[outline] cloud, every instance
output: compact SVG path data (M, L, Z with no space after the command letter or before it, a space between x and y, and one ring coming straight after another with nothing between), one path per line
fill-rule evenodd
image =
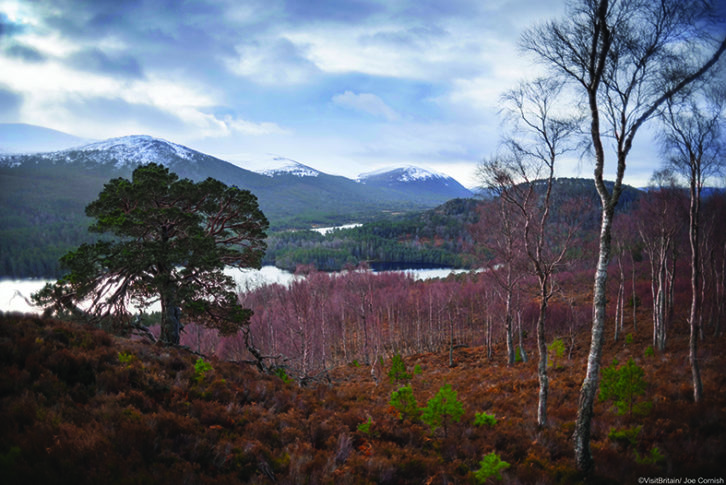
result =
M282 128L275 123L267 122L257 123L227 116L221 120L230 132L234 132L249 135L257 136L275 134L287 134L290 132Z
M284 11L288 17L296 22L311 22L316 23L329 21L333 21L339 23L352 23L354 24L363 22L375 14L380 13L384 10L384 4L378 4L373 2L360 0L347 0L343 2L339 0L287 0L284 7Z
M126 54L114 55L109 55L97 48L86 48L75 52L66 59L69 65L77 69L103 74L107 74L127 78L143 78L142 68L136 58Z
M242 43L236 46L236 56L228 59L226 63L229 69L237 75L245 77L254 83L270 85L292 85L308 82L320 73L319 69L310 61L306 57L303 47L296 44L285 38L263 38L254 41Z
M400 117L398 113L390 107L380 98L374 94L368 93L363 93L357 94L350 91L345 91L344 93L333 96L332 100L336 105L357 111L367 113L371 115L384 118L390 121L398 120Z
M38 50L32 47L18 43L14 43L4 49L4 53L9 56L23 60L27 62L41 62L46 60L47 56L42 53Z
M17 119L23 99L22 95L7 88L0 84L0 122L11 122Z
M24 26L22 24L15 22L10 19L6 13L0 11L0 39L7 37L12 37L20 33L24 30Z

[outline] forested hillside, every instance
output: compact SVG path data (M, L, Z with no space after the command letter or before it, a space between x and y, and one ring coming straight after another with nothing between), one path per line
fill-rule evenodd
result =
M269 236L265 263L293 271L299 265L312 265L321 271L337 271L347 266L355 266L363 262L377 269L423 267L439 267L472 268L478 263L472 251L473 241L468 227L478 220L478 201L473 199L455 199L435 209L419 213L392 215L365 223L359 227L335 230L323 235L313 231L293 231L273 233Z
M434 209L420 212L386 216L363 224L359 227L337 230L324 235L311 231L296 231L274 232L269 237L265 263L293 271L299 266L310 265L321 271L337 271L347 266L365 263L376 269L423 268L434 267L473 268L486 266L493 256L476 232L491 232L490 221L480 221L482 214L497 212L491 196L472 199L454 199ZM581 230L577 237L586 242L595 235L599 224L594 184L588 179L563 178L555 180L552 220L560 218L566 201L576 204ZM642 191L626 186L618 212L630 212Z

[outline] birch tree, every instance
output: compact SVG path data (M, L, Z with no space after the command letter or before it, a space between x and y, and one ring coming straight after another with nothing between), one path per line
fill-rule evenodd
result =
M549 383L547 372L547 351L545 333L547 305L553 294L552 276L557 266L561 263L575 229L574 224L566 229L564 238L557 241L550 220L551 215L556 162L560 156L573 148L570 140L578 127L579 119L556 115L557 101L563 85L554 79L540 78L531 82L523 83L503 95L502 99L506 104L508 117L517 136L506 139L508 156L482 164L481 171L488 186L497 192L502 202L513 210L518 225L516 234L524 243L523 251L533 273L538 279L539 312L536 329L539 358L538 368L539 390L537 420L539 426L546 426ZM511 338L511 320L507 327L508 343Z
M549 68L553 74L572 83L580 93L588 110L592 151L594 158L594 180L601 204L601 216L598 259L593 290L593 322L586 374L581 388L574 437L574 448L577 467L585 474L590 474L594 465L590 448L590 438L593 407L598 388L606 314L606 281L611 249L611 231L615 209L622 191L627 159L637 133L667 100L701 77L718 62L726 46L726 38L712 39L714 17L710 17L709 2L674 0L573 0L568 2L566 18L534 27L523 34L522 45ZM615 161L613 186L610 190L605 185L606 153L605 140L612 140Z
M691 305L689 315L690 336L689 341L689 360L691 369L694 401L699 402L702 398L703 391L697 354L700 329L702 299L700 286L701 258L700 250L701 238L701 194L705 180L723 170L724 164L724 142L722 130L724 102L726 91L722 86L713 86L706 90L693 92L690 96L668 99L661 114L665 129L662 141L671 166L687 180L689 191L689 240L691 252Z

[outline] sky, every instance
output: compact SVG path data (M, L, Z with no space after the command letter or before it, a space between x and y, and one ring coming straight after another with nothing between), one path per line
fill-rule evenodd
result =
M327 173L351 177L380 168L414 165L446 173L468 187L477 186L476 169L478 162L496 151L503 135L500 94L544 70L517 47L521 35L527 28L564 14L563 0L126 0L68 0L34 1L0 0L0 123L29 123L93 140L136 134L160 137L249 168L276 157L287 157ZM661 162L647 132L635 143L625 182L642 187ZM572 158L560 167L559 176L592 177L592 161Z

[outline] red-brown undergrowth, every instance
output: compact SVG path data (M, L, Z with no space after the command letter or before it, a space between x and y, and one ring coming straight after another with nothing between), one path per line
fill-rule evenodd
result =
M375 384L367 367L346 366L330 371L331 382L303 388L257 372L253 367L211 360L213 369L198 379L193 368L198 357L185 350L154 346L115 337L69 323L16 315L0 317L0 482L5 483L296 483L372 484L475 483L473 474L484 454L495 452L512 466L502 473L507 484L578 483L571 441L589 337L585 331L576 336L572 360L563 359L560 367L550 369L549 419L547 428L536 427L537 390L536 355L527 363L506 367L503 349L497 349L494 360L488 362L483 348L456 349L454 367L449 367L447 350L405 358L407 368L421 367L410 383L420 407L446 382L456 390L466 412L459 423L450 423L447 434L432 431L418 420L401 420L389 404L391 392L399 388L385 380ZM687 354L687 328L673 328L666 352L647 357L644 352L651 339L645 319L632 339L606 343L604 365L631 357L644 368L652 410L645 416L619 416L609 402L596 403L592 447L596 464L594 483L637 483L638 477L724 477L726 461L726 382L723 337L700 343L705 401L697 405L692 402ZM642 426L634 444L608 437L611 431ZM492 427L473 425L478 411L494 415L498 422ZM659 460L644 461L656 447Z

